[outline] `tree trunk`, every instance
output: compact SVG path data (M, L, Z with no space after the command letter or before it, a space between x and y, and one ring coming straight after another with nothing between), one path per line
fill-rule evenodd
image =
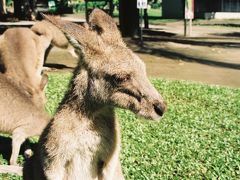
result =
M132 37L135 35L137 35L139 31L139 12L137 8L137 0L120 0L119 3L119 11L120 29L121 31L123 36Z
M14 0L14 16L20 19L21 15L21 7L22 1L20 0Z
M31 20L32 18L32 12L31 5L32 7L35 6L30 4L35 2L31 1L30 3L30 0L14 0L14 16L20 20Z

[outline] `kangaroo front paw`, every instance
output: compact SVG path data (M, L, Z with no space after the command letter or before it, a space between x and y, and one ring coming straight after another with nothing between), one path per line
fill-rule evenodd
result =
M24 156L27 160L29 158L33 155L33 151L30 149L28 149L24 151Z

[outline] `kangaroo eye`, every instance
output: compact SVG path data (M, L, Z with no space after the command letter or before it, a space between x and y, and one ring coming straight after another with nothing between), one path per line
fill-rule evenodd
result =
M114 84L117 85L124 83L130 80L131 78L130 74L122 75L123 74L119 75L120 74L116 74L112 75L109 75L105 78Z
M125 75L119 75L115 74L114 76L113 74L113 79L117 84L122 83L129 81L131 77L130 76L129 74Z

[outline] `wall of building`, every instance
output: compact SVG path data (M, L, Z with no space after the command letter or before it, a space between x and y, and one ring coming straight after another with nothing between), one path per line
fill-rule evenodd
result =
M217 12L229 12L240 13L240 0L195 0L194 5L194 18L205 18L205 13L211 13L213 14ZM163 18L171 18L175 19L179 18L180 19L184 17L184 1L186 0L162 0L162 14Z
M202 18L206 17L206 12L208 15L212 14L213 18L222 17L219 15L224 15L228 13L220 13L219 12L234 12L232 15L236 14L236 12L240 12L240 0L202 0L195 0L195 18ZM219 13L218 14L215 13L217 12ZM238 17L237 15L236 17Z
M207 12L217 12L221 11L221 0L195 0L195 4L194 8L195 14L195 18L204 18L204 13Z
M221 0L222 2L222 12L240 12L240 0Z

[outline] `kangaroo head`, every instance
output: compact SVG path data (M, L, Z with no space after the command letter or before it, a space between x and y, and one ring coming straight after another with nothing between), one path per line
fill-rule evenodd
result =
M134 54L131 50L127 48L123 41L115 23L112 18L100 10L95 9L90 16L89 26L87 28L79 25L50 16L45 16L45 18L54 24L63 31L71 44L75 47L81 58L81 69L84 75L74 81L79 80L86 84L87 88L87 95L92 103L110 105L116 106L130 110L146 118L153 119L157 119L162 116L166 108L165 104L162 97L152 85L148 79L146 73L146 69L145 65L139 57Z

